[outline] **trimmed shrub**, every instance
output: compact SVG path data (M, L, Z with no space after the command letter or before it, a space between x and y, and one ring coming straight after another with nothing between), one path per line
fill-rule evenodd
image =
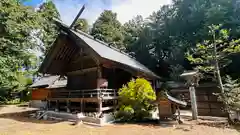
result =
M119 91L119 103L120 107L118 112L117 113L116 117L121 120L125 121L134 120L142 120L150 115L150 111L154 109L154 106L150 103L155 100L156 100L156 96L154 91L151 86L150 82L142 78L137 78L136 80L132 79L127 85L123 85L123 86Z

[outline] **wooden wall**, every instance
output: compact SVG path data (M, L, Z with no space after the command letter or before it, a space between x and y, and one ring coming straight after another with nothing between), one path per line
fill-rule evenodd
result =
M92 72L88 72L84 74L74 75L68 76L68 81L67 88L73 90L89 89L96 89L97 87L97 72L95 71L90 71Z
M45 73L49 74L64 74L64 71L65 73L67 69L70 61L71 59L79 50L74 44L66 35L62 34L56 39L56 40L53 46L56 49L50 51L47 56L50 58L46 62L48 66L48 72Z
M73 54L66 66L65 71L66 76L67 74L68 80L67 85L67 89L73 90L92 89L96 89L97 87L97 69L90 70L88 69L97 68L97 66L96 62L93 58L90 53L87 52L86 48L78 46L74 43L69 41L68 44L71 44L78 48L76 52L76 53Z
M32 90L31 95L31 100L44 100L48 97L49 91L50 93L49 89L45 88L38 88L40 89L36 89Z
M226 116L226 114L223 110L223 103L219 102L218 99L218 97L213 93L219 93L218 88L214 87L216 88L211 87L213 88L197 88L196 91L197 103L198 107L198 111L199 115L214 116Z
M221 91L215 86L206 86L200 85L200 86L196 88L196 94L198 109L198 115L203 116L224 116L228 115L223 111L223 103L217 100L217 96L214 95L214 93L218 93ZM170 90L170 91L174 96L182 99L187 102L188 102L189 108L187 109L191 109L191 102L189 92L190 91L186 88L182 88L175 88Z
M103 68L103 78L108 80L108 88L113 89L118 89L122 87L124 85L122 84L127 84L127 82L129 82L131 80L132 76L130 73L118 68Z

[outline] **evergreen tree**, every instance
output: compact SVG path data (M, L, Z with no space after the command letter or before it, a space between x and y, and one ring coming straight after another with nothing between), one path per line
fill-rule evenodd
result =
M37 11L41 18L41 23L42 29L41 29L42 31L40 37L41 35L41 42L42 40L44 47L45 45L45 54L49 48L52 44L56 38L58 33L58 29L54 21L54 17L56 19L60 19L60 15L56 8L54 3L52 1L48 1L40 5L40 6L38 11Z
M93 27L91 31L91 35L98 39L106 42L115 47L119 49L125 49L125 48L123 44L123 39L122 28L121 24L117 19L117 14L109 10L105 10L96 21L93 25Z
M225 82L223 86L224 87L224 91L223 95L225 96L219 96L220 101L223 101L225 103L226 107L226 111L233 110L231 109L239 111L240 109L240 89L238 80L234 80L229 76L227 76L225 80Z

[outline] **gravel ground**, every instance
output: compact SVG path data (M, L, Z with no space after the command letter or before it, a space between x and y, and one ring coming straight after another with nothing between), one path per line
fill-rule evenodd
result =
M155 135L159 134L166 135L239 135L240 133L236 129L228 128L224 128L223 126L214 124L204 124L203 120L202 122L197 122L201 124L196 124L196 122L192 122L186 121L181 125L174 125L162 126L150 124L113 124L102 127L95 127L83 124L73 126L71 122L66 122L48 121L38 120L22 116L19 112L24 112L31 109L25 107L9 106L4 107L0 107L0 135L59 135L71 135L75 134L82 135L137 135Z

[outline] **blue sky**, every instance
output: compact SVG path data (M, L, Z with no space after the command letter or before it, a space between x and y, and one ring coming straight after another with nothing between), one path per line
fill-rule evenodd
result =
M23 3L30 6L35 6L43 2L43 0L27 0Z
M86 7L82 15L81 16L82 18L86 18L91 25L97 18L101 13L103 10L108 9L112 10L118 14L118 18L121 23L124 23L133 18L134 16L141 15L144 17L148 17L152 12L158 10L162 5L171 3L171 0L53 0L61 16L61 18L65 23L70 24L72 24L71 23L81 7L85 3ZM29 0L24 4L36 7L40 4L47 0Z

